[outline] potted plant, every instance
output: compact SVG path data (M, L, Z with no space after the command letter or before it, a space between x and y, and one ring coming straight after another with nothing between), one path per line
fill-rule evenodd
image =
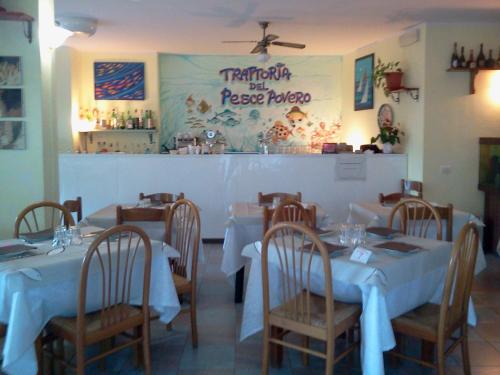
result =
M400 61L391 61L384 64L379 58L376 65L374 69L373 77L375 85L378 89L381 85L387 97L391 92L402 88L402 82L403 72L399 67Z
M392 153L392 148L396 143L400 143L400 135L404 135L404 132L399 130L399 123L398 127L390 126L386 126L380 127L379 134L375 137L371 137L371 145L379 140L383 143L383 153Z

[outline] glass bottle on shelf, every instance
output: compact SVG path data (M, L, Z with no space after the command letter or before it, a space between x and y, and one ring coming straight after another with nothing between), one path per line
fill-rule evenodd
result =
M499 68L500 68L500 47L499 50L498 56L496 62L496 67Z
M154 129L154 125L152 115L152 110L146 110L146 125L147 129Z
M139 114L138 109L135 109L134 112L133 122L133 126L135 129L139 129Z
M126 123L125 116L124 112L122 112L120 117L119 120L119 128L122 129L126 129Z
M139 121L138 123L139 129L144 129L144 113L142 112L144 112L141 108L140 113L138 120Z
M128 113L126 121L126 127L127 129L131 129L135 128L133 126L133 121L132 117L130 113L130 111L128 111Z
M486 61L485 56L483 50L483 43L481 43L480 46L480 51L477 58L477 63L476 61L477 68L483 68L485 67L485 63Z
M118 127L118 120L116 110L114 107L112 110L111 117L111 119L110 124L112 129L117 129Z
M451 58L450 67L454 69L459 68L459 58L457 50L457 44L456 41L454 44L454 48L453 53Z
M489 49L488 58L485 63L485 67L490 68L494 68L495 66L495 61L493 57L493 54L492 49Z
M472 49L470 51L469 58L467 62L467 68L470 69L475 69L476 67L476 62L474 57L474 53Z
M459 67L462 68L466 68L466 64L467 65L464 53L464 46L462 46L461 49L461 53L459 59Z

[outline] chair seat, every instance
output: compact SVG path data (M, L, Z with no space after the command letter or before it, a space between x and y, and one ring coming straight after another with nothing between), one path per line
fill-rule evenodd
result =
M311 309L310 316L310 322L308 322L308 316L304 313L300 313L293 317L293 307L297 302L298 306L302 298L305 300L307 293L304 291L296 297L285 304L273 309L270 314L270 320L271 324L288 328L294 327L294 330L299 327L299 330L304 329L304 333L311 332L313 333L312 337L316 337L320 339L326 339L326 330L327 325L326 318L326 299L321 296L310 294L310 305ZM355 304L350 304L334 301L334 314L335 334L338 336L354 325L358 320L361 314L361 309L359 305ZM317 329L309 331L311 326Z
M100 322L106 322L106 319L102 320L101 310L94 313L86 314L85 327L85 334L86 338L85 342L87 345L98 342L108 337L112 337L119 333L124 331L124 327L128 327L132 328L143 324L142 310L138 307L123 304L116 307L113 313L121 317L119 324L109 324L105 326ZM70 341L76 342L77 326L77 318L73 317L69 318L65 317L56 317L51 319L47 327L49 331Z
M429 303L427 303L407 313L392 320L392 324L394 331L436 343L437 339L440 309L440 305Z
M183 294L192 292L191 291L191 281L186 278L176 274L174 273L172 274L175 287L178 294Z

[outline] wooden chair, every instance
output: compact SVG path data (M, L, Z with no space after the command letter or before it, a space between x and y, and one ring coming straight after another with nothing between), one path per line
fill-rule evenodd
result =
M448 204L447 206L434 206L434 207L439 214L442 220L446 220L446 241L451 242L453 242L453 211L454 209L452 204Z
M437 363L425 361L405 355L398 351L389 352L401 358L412 360L422 365L437 369L439 375L445 375L445 357L461 344L463 368L465 374L471 374L468 345L467 317L472 284L479 241L479 234L476 224L469 223L462 228L452 250L447 272L441 304L427 303L391 321L395 333L411 336L437 346ZM452 341L451 345L446 349L446 341Z
M306 208L298 201L288 199L284 201L274 209L266 206L263 207L263 237L269 228L269 223L275 224L279 222L301 222L314 230L316 227L316 208L313 204L311 207Z
M91 244L83 261L80 279L80 287L77 304L77 316L73 318L57 317L51 319L47 326L47 334L69 342L76 346L76 368L64 360L64 345L59 345L63 349L60 357L48 350L49 354L53 356L64 366L74 370L80 375L84 374L86 366L126 347L135 346L136 354L142 349L143 360L146 374L151 374L149 311L149 297L152 253L150 241L145 232L138 227L127 225L120 225L111 228L99 235ZM86 347L114 338L119 335L123 336L125 340L120 340L119 344L86 360L85 351ZM95 294L102 295L100 299L100 309L91 313L86 313L87 295ZM131 306L131 288L138 287L142 290L142 307ZM96 282L100 290L86 290L90 276ZM143 274L142 279L132 279L132 274ZM110 244L117 237L116 246ZM138 259L143 259L143 264L139 263ZM132 336L128 331L134 331Z
M139 200L148 199L149 199L153 202L161 202L162 204L171 203L181 199L184 199L184 193L182 192L176 195L175 195L171 193L156 193L145 195L142 191L139 195Z
M116 208L116 224L119 225L123 224L126 222L138 222L143 221L147 222L160 221L165 221L165 229L166 227L166 221L168 217L169 207L166 207L162 209L156 208L141 208L137 207L131 208L123 208L120 204Z
M190 311L192 342L192 347L197 347L198 343L196 309L197 268L201 226L199 213L195 204L188 200L181 199L175 202L171 207L167 220L166 243L173 247L180 253L180 257L171 260L174 284L178 295L190 295Z
M74 220L69 210L62 205L56 202L46 201L42 201L30 205L21 211L17 218L16 218L14 230L14 237L19 238L24 236L32 238L52 238L55 228L60 225L73 226L75 225Z
M401 199L406 198L414 197L419 198L423 198L423 183L418 181L413 181L409 180L401 179L401 191L396 193L392 193L387 195L380 193L379 196L379 202L382 204L386 203L390 204L394 204L400 201Z
M442 240L442 226L441 217L437 209L428 202L417 198L408 198L402 200L394 206L389 216L388 223L388 228L393 228L394 217L399 213L399 219L400 231L406 235L420 237L427 237L427 232L429 227L432 222L435 222L436 228L436 240Z
M82 199L79 195L75 200L67 200L63 202L63 206L67 208L71 213L76 213L77 215L77 223L81 221L82 219Z
M260 205L265 204L269 204L273 203L274 198L278 198L282 201L289 199L291 200L295 200L301 202L302 198L301 192L296 192L298 193L294 194L279 192L264 194L260 191L258 194L258 204Z
M285 347L297 350L308 355L313 355L326 360L325 374L329 375L333 373L334 364L351 352L357 344L348 345L345 351L338 355L335 354L335 339L353 328L357 323L361 314L359 305L334 302L331 267L328 252L324 244L312 230L304 225L293 223L285 222L274 225L265 235L262 248L262 272L264 319L263 344L263 363L262 374L268 373L270 351L270 344L276 350ZM279 294L281 298L280 305L271 310L270 305L269 265L267 261L271 258L275 259L282 274ZM322 269L326 281L324 285L325 295L321 296L313 293L310 289L312 276L310 262L312 256L319 256L322 261ZM309 337L327 343L325 352L310 349L308 343ZM292 332L308 338L302 345L296 344L285 340L285 335Z

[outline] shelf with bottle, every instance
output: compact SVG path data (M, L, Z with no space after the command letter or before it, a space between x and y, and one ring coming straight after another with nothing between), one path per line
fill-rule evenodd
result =
M483 42L480 45L480 49L477 58L475 58L473 49L470 49L469 57L466 61L464 53L464 48L462 45L460 55L458 54L457 43L455 42L450 64L450 68L445 71L450 72L455 72L470 73L470 79L469 88L470 94L475 94L475 78L480 71L491 71L500 70L500 48L496 61L493 57L493 50L489 49L488 55L487 59L484 50Z
M93 110L80 108L80 121L84 121L93 126L95 131L114 130L112 131L121 130L152 130L156 128L156 121L153 114L153 111L148 109L139 109L123 111L120 112L117 108L112 108L112 110L107 112L94 108Z

